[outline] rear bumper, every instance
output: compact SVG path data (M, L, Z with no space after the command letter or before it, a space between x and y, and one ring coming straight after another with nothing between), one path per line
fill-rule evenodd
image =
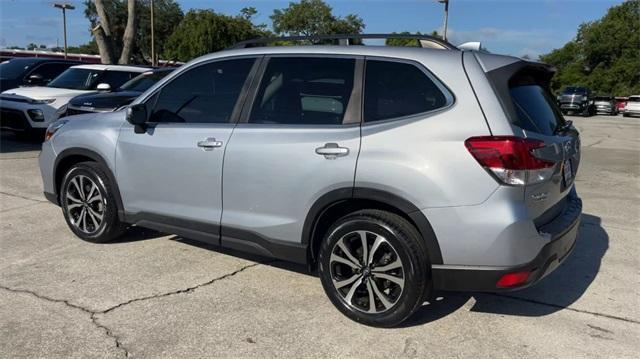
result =
M463 291L505 291L525 288L534 284L555 270L569 255L574 248L582 210L582 202L574 192L562 214L549 223L538 228L539 233L551 236L551 241L543 247L533 260L525 264L511 267L457 266L439 266L433 269L432 273L434 288L440 290ZM503 275L515 272L530 272L529 276L526 282L515 287L501 288L496 285L498 281Z

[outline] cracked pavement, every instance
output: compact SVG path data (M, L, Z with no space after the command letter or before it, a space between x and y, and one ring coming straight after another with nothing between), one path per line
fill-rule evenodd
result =
M640 349L640 244L640 119L599 116L585 119L572 118L582 134L583 159L576 183L584 202L584 214L575 251L557 271L532 288L503 294L463 293L440 293L399 329L379 329L362 326L343 317L326 298L318 279L297 266L223 250L173 236L135 227L119 242L101 245L83 242L71 235L58 208L43 199L37 160L39 145L19 142L11 134L3 133L0 141L0 358L58 358L189 357L310 357L422 358L427 357L636 357Z

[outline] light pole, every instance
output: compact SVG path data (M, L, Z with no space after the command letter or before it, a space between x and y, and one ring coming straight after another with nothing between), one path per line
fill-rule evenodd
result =
M447 40L447 36L448 18L448 14L449 0L438 0L439 3L443 3L444 5L444 31L443 38L446 42Z
M150 11L151 43L151 53L152 57L151 58L152 66L156 66L155 44L154 37L154 0L150 0Z
M64 38L64 54L65 60L67 57L67 41L66 20L66 9L71 10L75 9L75 6L65 3L55 3L53 7L62 9L63 18Z

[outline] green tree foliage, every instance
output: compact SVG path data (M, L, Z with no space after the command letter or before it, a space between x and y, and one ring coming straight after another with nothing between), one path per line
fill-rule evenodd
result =
M343 18L332 14L332 8L321 0L302 0L298 3L291 2L287 8L281 9L275 9L273 13L270 17L273 23L273 28L274 32L280 35L298 36L301 35L305 36L329 34L346 34L361 33L365 26L363 20L359 17L353 14L349 14Z
M415 39L391 38L387 38L385 41L386 46L400 46L419 47L421 46L419 40ZM420 31L416 33L412 33L406 31L398 33L393 32L392 34L407 35L421 35ZM442 38L438 32L434 30L430 35L431 36L439 38Z
M164 53L164 46L167 40L177 27L184 15L178 3L174 0L154 0L154 27L156 52L160 53ZM138 6L137 14L139 22L134 51L132 52L138 57L151 58L151 39L150 0L137 0ZM122 40L127 21L127 0L104 0L106 11L110 17L110 24L115 42L114 47L115 53L120 53L122 48ZM98 24L99 20L95 6L91 0L85 0L85 15L91 24L92 28ZM138 60L144 62L143 58Z
M552 89L558 90L566 86L575 85L587 86L599 93L605 93L620 96L626 96L640 93L640 2L636 0L629 0L620 5L611 7L605 16L598 21L583 23L579 28L575 40L571 41L561 48L540 57L541 61L554 65L559 71L552 81Z
M199 56L226 48L240 41L264 36L263 30L253 25L244 15L230 16L217 13L211 10L190 10L174 32L168 39L165 45L164 58L171 60L187 61Z

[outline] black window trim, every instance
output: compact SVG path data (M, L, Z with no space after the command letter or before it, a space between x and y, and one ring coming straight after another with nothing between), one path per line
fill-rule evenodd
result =
M363 96L362 98L363 88L364 64L365 56L361 55L337 54L288 53L266 54L262 63L255 77L245 101L238 123L243 125L243 127L282 128L340 128L360 126L362 122ZM268 64L271 58L298 58L302 57L317 58L348 59L355 60L353 89L345 111L342 124L335 125L315 124L274 124L250 123L249 119L254 105Z
M434 74L422 63L411 59L381 56L365 56L362 84L362 94L361 99L362 105L362 126L373 126L385 124L398 121L419 119L423 119L426 117L431 117L437 114L450 110L456 103L456 97L452 90L438 77ZM365 91L364 91L366 79L366 65L367 61L381 61L401 63L415 66L429 78L443 94L446 100L446 104L444 106L434 109L418 113L371 122L365 122L364 115L364 99L366 95Z
M218 126L227 126L231 125L235 126L237 124L247 96L250 91L250 85L252 85L258 72L264 61L264 55L242 55L236 56L221 57L208 60L186 67L185 65L184 70L177 70L174 75L170 74L162 80L164 82L157 84L158 86L148 93L136 103L144 104L148 111L155 106L157 100L162 89L173 81L194 69L209 65L213 63L226 61L246 59L254 59L254 62L241 89L228 122L216 123L208 123L204 122L198 123L170 122L155 122L149 121L148 125L153 127L160 124L168 125L194 126L198 127L215 125Z

